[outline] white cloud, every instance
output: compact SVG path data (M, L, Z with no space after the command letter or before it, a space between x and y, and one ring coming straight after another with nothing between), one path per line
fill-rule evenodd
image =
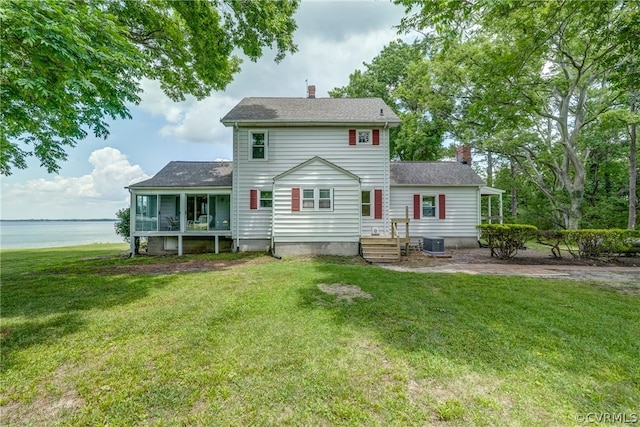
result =
M175 123L180 121L183 114L184 109L189 107L193 103L194 99L188 99L182 102L176 102L167 97L162 90L159 82L145 78L141 82L141 87L143 91L141 98L140 107L154 115L163 115L167 121L171 123Z
M181 112L180 119L172 123L168 124L161 129L161 136L174 137L182 141L210 143L215 143L228 142L229 138L229 133L225 127L219 121L223 116L237 104L239 100L231 98L227 96L217 96L217 94L201 101L197 101L193 105L184 108Z
M388 43L399 38L395 27L403 15L403 7L379 2L342 2L303 2L295 18L299 25L293 39L298 45L298 52L289 55L280 63L273 62L274 52L268 50L256 63L246 60L242 65L242 70L223 93L215 93L200 102L192 97L182 102L173 102L162 91L158 82L147 80L142 81L143 92L140 108L153 114L163 116L167 122L159 131L161 136L187 142L218 144L230 144L229 131L218 121L244 97L256 96L306 97L305 81L316 86L318 98L328 96L328 91L335 87L347 85L349 74L363 67L363 62L370 62Z
M52 179L41 178L27 181L23 183L10 185L3 182L2 189L3 219L34 219L95 218L113 218L118 209L128 206L129 202L128 191L124 188L130 184L149 178L139 165L131 165L126 156L117 149L106 147L90 153L89 161L94 167L90 174L77 177L69 177L57 176Z

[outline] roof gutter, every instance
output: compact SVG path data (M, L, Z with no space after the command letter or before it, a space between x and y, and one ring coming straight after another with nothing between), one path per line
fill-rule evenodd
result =
M383 122L369 121L309 121L305 120L299 121L281 121L281 122L270 120L248 120L246 121L241 121L240 124L247 127L310 127L314 126L323 127L344 127L346 126L361 127L383 126L384 128L391 127L396 127L400 125L400 121L395 121L391 122L387 121ZM223 121L222 124L228 127L233 126L238 127L238 121Z

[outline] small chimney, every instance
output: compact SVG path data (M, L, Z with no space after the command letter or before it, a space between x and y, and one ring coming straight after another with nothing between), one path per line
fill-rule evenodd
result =
M467 145L461 145L463 146L458 146L456 149L456 161L470 166L472 158L471 153L471 147Z
M309 99L314 99L315 97L315 92L316 88L315 85L308 85L307 90L307 94Z

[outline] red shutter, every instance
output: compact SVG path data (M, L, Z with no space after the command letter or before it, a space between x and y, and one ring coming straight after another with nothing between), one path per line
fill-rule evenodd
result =
M420 219L421 217L421 198L419 194L415 194L413 197L413 218L416 219Z
M356 130L354 129L350 129L349 132L349 145L356 145Z
M254 189L251 189L250 192L250 209L253 210L258 209L258 190Z
M373 139L372 145L379 145L380 143L380 133L379 129L373 129L372 133Z
M296 211L300 211L300 188L292 188L291 193L292 211L294 212Z
M440 194L439 197L439 219L446 219L446 215L445 194Z
M377 219L382 219L382 207L383 203L382 198L382 190L380 189L375 189L374 192L374 218Z

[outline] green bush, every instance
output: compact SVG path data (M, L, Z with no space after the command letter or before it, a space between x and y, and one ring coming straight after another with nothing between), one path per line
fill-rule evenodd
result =
M538 243L551 247L551 251L554 258L562 258L561 250L560 245L565 242L565 238L562 230L539 230L537 233L537 239Z
M126 242L130 242L130 208L124 208L117 211L116 214L118 221L114 225L115 233L123 237ZM138 254L140 247L140 238L135 236L134 241L135 253Z
M636 243L639 236L638 231L633 230L611 229L583 229L579 230L564 230L562 233L569 252L575 257L580 258L588 258L615 257L630 250Z
M495 256L501 259L511 259L515 257L519 249L524 248L526 242L534 237L537 231L537 227L531 225L521 224L483 224L476 226L481 232L481 237L486 240L491 250L491 256Z

